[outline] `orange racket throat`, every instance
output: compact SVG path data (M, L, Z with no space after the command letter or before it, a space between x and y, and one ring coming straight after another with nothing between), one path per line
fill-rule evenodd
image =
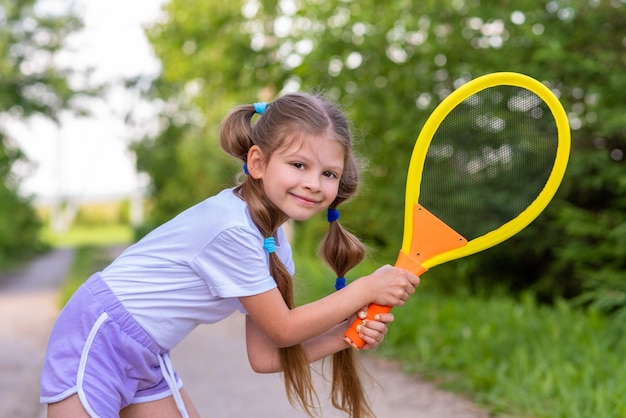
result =
M419 204L415 204L413 212L413 223L412 240L409 253L400 250L395 266L411 272L419 276L428 270L422 263L436 255L459 248L467 244L467 240ZM363 319L357 318L344 336L344 340L357 350L361 348L365 343L356 330L356 326L367 320L373 320L377 314L390 312L391 307L372 304L368 306L367 316Z
M419 204L415 204L413 210L413 222L412 239L409 252L401 251L397 260L395 266L410 271L418 276L428 270L423 264L426 261L437 255L459 248L467 244L468 241L461 235L446 224L425 208Z

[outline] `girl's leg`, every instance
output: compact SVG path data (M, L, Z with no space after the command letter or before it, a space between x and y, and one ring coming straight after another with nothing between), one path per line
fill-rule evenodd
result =
M120 418L166 418L179 417L181 416L174 399L172 395L168 397L160 400L149 402L134 404L129 405L120 412ZM180 392L185 405L185 407L190 418L200 418L199 414L183 387Z
M129 405L120 412L120 418L166 418L179 417L180 413L172 396L163 399L151 402ZM75 394L59 402L49 404L47 418L91 418L83 407L77 394ZM181 395L190 418L200 418L199 414L183 387L181 390Z
M74 394L64 400L54 403L48 405L48 411L47 418L89 418L88 414L83 407L77 394Z

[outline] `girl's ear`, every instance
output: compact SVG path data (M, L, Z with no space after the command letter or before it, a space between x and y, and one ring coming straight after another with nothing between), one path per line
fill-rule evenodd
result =
M261 148L254 144L248 151L247 158L247 166L249 175L254 179L258 179L262 178L264 172L265 164L265 156Z

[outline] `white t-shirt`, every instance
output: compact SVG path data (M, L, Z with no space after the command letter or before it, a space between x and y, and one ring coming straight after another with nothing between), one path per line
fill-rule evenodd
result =
M162 348L171 349L199 324L217 322L238 310L245 312L237 298L262 293L277 287L269 272L269 260L267 252L263 248L264 239L251 219L245 202L234 194L233 189L227 189L186 210L173 219L157 228L129 248L101 272L101 276L136 320ZM291 249L283 230L279 228L275 237L276 252L292 275L294 270Z

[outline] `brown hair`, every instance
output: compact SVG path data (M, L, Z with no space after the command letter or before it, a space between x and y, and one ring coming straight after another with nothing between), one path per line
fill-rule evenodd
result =
M245 164L248 151L253 144L259 146L267 158L279 148L285 145L285 139L296 132L317 135L327 135L337 140L343 147L345 156L343 173L340 179L338 193L330 208L334 209L356 193L359 179L359 165L352 148L352 137L348 123L342 112L319 94L292 93L281 97L270 104L255 124L251 124L255 111L254 105L241 105L232 110L223 122L220 141L224 150ZM344 349L333 356L332 404L337 408L344 411L354 418L372 415L357 371L353 349ZM316 407L317 395L313 386L310 368L301 344L279 349L288 399L292 404L298 402L311 417ZM332 221L320 247L321 256L340 278L364 259L365 245L336 221ZM284 218L283 214L272 204L264 193L261 181L248 176L235 188L247 203L252 219L264 237L272 236ZM292 277L275 253L270 253L270 271L289 309L295 308Z

